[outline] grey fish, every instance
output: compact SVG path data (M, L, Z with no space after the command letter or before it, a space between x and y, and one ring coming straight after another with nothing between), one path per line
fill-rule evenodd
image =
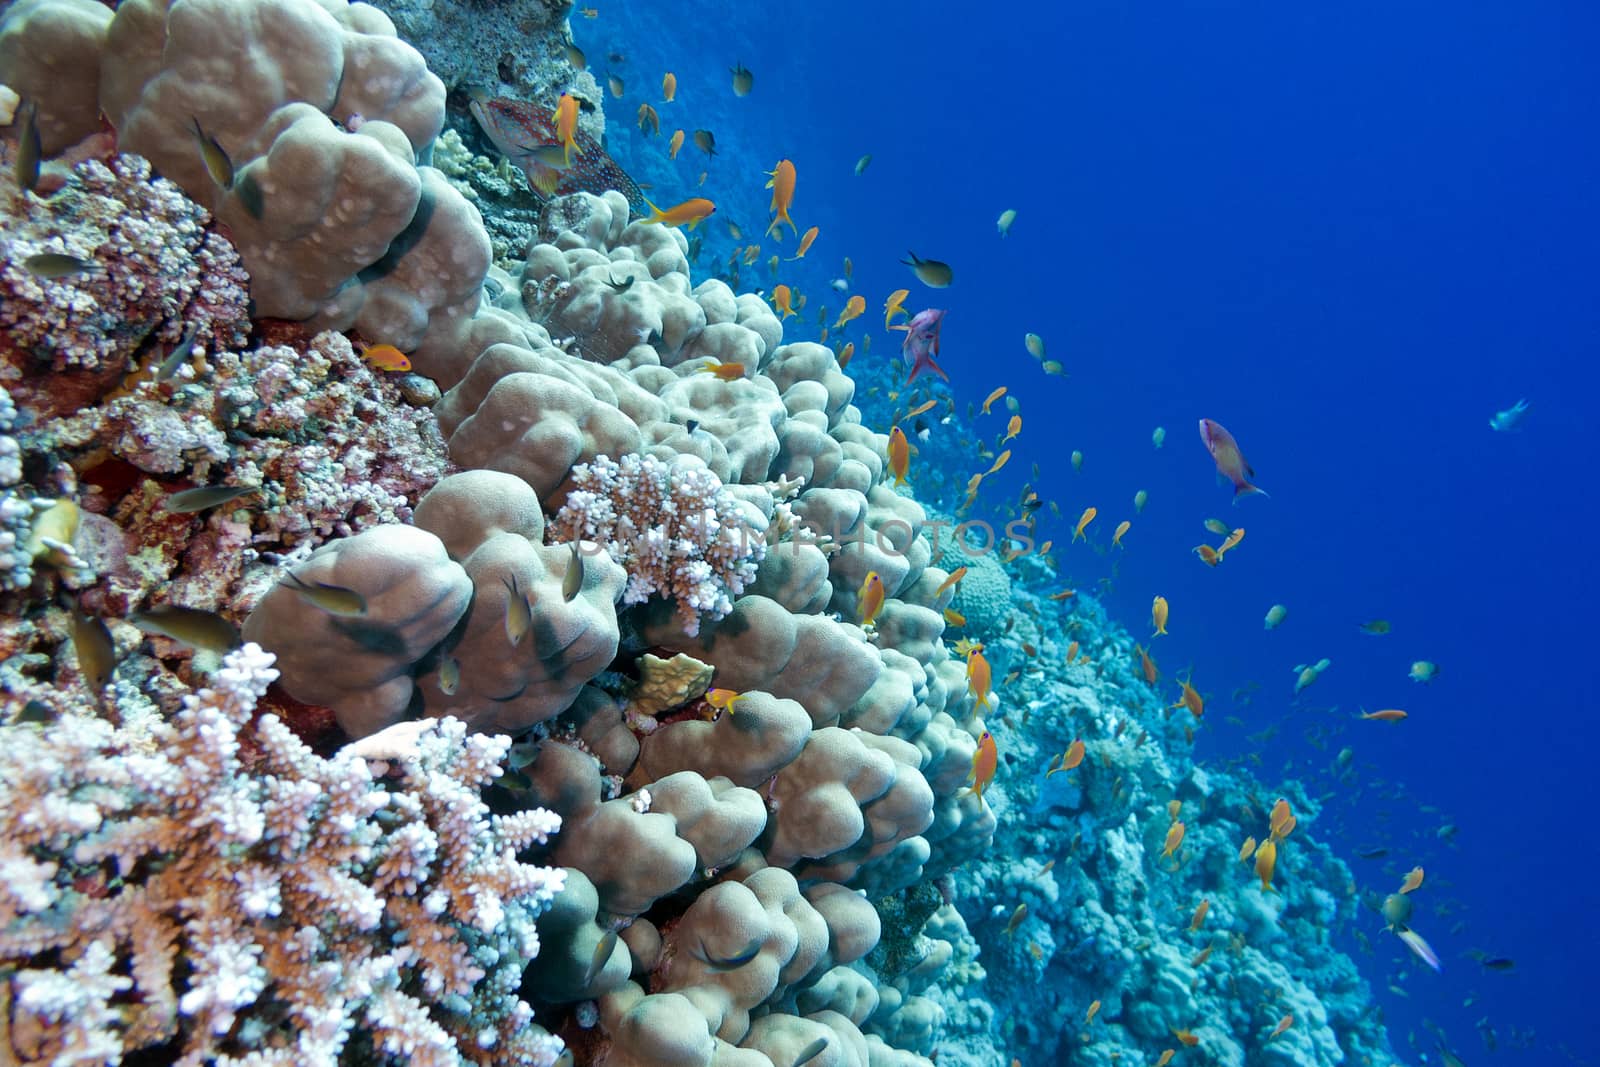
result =
M613 278L608 276L607 283L619 295L628 291L635 281L635 275L628 275L624 281L619 283Z
M291 572L286 574L284 580L304 599L318 608L331 614L345 616L364 616L367 612L367 604L360 594L348 588L319 582L307 583Z
M185 331L179 342L158 367L155 377L156 382L166 381L171 378L181 366L191 358L195 341L198 334L198 323L191 323Z
M563 600L570 603L581 591L584 583L585 573L585 566L579 545L576 541L571 543L571 553L563 580L562 589Z
M864 173L870 164L873 156L869 153L862 156L857 162L854 169L855 175L859 176Z
M739 63L729 70L732 77L732 87L735 95L742 97L747 95L753 89L753 75L751 71L744 67L742 63Z
M155 632L198 648L219 652L231 651L242 643L239 631L232 623L214 612L168 604L133 613L128 620L141 629Z
M439 688L446 696L454 695L459 686L461 678L461 667L459 661L447 653L441 661L437 679Z
M98 700L113 676L117 661L114 642L104 622L98 617L88 615L74 607L71 613L71 639L77 656L79 669Z
M587 69L587 59L585 53L574 43L569 41L565 47L565 55L570 65L580 72Z
M40 278L52 281L79 274L102 269L97 262L64 253L47 252L33 255L23 261L23 266L31 273Z
M532 625L531 608L525 595L521 593L516 578L502 579L509 592L506 604L505 631L511 646L517 647Z
M764 939L755 938L742 951L732 956L723 958L714 956L707 952L703 943L699 946L699 950L694 953L696 957L716 970L725 971L741 967L755 959L764 943Z
M613 951L618 940L618 933L614 930L607 930L598 941L583 978L582 987L587 989L602 972Z
M801 1067L819 1055L828 1047L829 1039L824 1036L819 1037L809 1044L801 1051L793 1062L792 1067Z
M42 144L36 121L36 110L31 100L27 106L25 120L20 135L14 173L16 183L20 191L26 193L35 191L40 177L42 154Z
M57 717L55 711L37 699L30 699L12 721L12 724L36 723L41 725L54 721Z
M174 514L187 514L203 511L260 491L254 487L220 485L188 489L169 495L164 504L165 510Z

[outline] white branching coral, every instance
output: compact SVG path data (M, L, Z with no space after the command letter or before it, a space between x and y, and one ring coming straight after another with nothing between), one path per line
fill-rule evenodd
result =
M553 541L595 541L629 572L624 597L626 604L641 603L655 593L675 599L679 619L690 636L698 633L700 617L722 618L732 609L732 600L753 580L766 548L763 530L754 529L714 472L688 456L669 463L649 455L629 454L617 461L603 455L572 469L573 490L549 527Z
M491 817L478 792L499 773L510 738L473 735L454 718L430 722L391 778L376 783L358 752L324 759L313 753L275 715L256 715L255 704L277 674L270 654L248 643L228 656L209 687L188 696L175 720L138 734L87 714L0 729L0 969L12 1009L13 1050L27 1062L115 1062L134 1050L171 1042L182 1064L335 1065L362 1051L366 1060L435 1064L554 1064L562 1044L531 1024L531 1008L517 996L522 970L539 951L534 919L563 887L564 871L520 864L516 852L556 831L560 819L543 810Z

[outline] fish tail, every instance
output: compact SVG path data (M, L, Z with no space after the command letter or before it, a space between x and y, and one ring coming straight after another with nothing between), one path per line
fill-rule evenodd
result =
M665 213L646 197L641 194L641 198L652 213L652 217L642 220L643 224L659 224L665 217Z
M1270 498L1266 492L1258 487L1246 481L1242 481L1236 484L1233 501L1236 505L1241 497L1260 495L1265 498Z

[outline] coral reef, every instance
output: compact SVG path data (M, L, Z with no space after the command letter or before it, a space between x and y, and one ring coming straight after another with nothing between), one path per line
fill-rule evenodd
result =
M553 1063L560 1045L530 1026L531 1011L514 992L523 968L539 951L532 920L562 887L562 872L517 863L515 850L546 839L560 822L539 810L490 819L476 795L497 773L510 739L471 735L455 720L428 721L396 747L379 750L400 770L393 782L375 781L358 752L327 761L311 753L275 716L254 710L276 673L259 646L246 645L228 656L208 687L187 696L173 720L123 704L123 725L73 714L41 726L11 726L0 759L0 817L3 821L0 958L13 1011L11 1042L30 1061L115 1061L136 1050L160 1045L185 1062L338 1063L356 1032L379 1053L423 1063Z

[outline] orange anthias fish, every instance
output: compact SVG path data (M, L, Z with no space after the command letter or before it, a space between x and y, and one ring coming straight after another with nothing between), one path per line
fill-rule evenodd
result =
M905 433L897 425L889 431L888 454L889 468L895 479L894 485L905 484L909 464L911 447Z
M863 626L873 625L877 615L881 610L885 599L885 589L881 578L876 571L869 571L858 591L857 607L859 624Z
M964 578L968 572L967 566L960 566L954 571L950 573L936 589L933 595L937 597L948 589L952 588Z
M1004 386L1001 386L992 391L984 400L981 409L981 414L989 414L992 404L999 399L1006 395L1008 388Z
M1072 541L1074 542L1079 539L1085 539L1084 534L1085 529L1094 519L1097 515L1097 508L1091 506L1085 509L1080 518L1075 529Z
M647 103L642 103L637 114L638 127L648 136L660 134L660 122L658 114L652 106Z
M361 352L361 358L375 369L390 372L401 372L411 370L412 365L408 357L392 344L379 344L364 347Z
M1022 425L1022 419L1019 413L1012 416L1009 421L1007 431L1001 443L1003 444L1015 438L1020 432Z
M1208 944L1204 949L1193 957L1190 962L1190 966L1197 969L1205 963L1209 958L1213 950L1214 946Z
M937 399L930 399L909 410L896 421L902 421L927 412L935 407L938 403Z
M1186 831L1186 826L1183 821L1179 820L1173 822L1166 835L1162 858L1171 857L1183 841Z
M1216 558L1219 563L1227 552L1237 545L1245 537L1245 529L1236 527L1227 537L1222 544L1216 548Z
M677 84L675 74L671 72L667 72L664 76L662 85L663 101L669 103L674 101Z
M1072 640L1068 646L1065 655L1065 660L1069 665L1073 663L1077 657L1080 645L1077 640Z
M1122 547L1121 542L1122 537L1131 529L1131 521L1127 520L1123 520L1116 528L1112 540L1112 545L1116 547Z
M981 648L976 648L970 652L967 659L966 676L969 690L972 694L977 705L981 708L987 708L991 684L991 668L986 658L982 655Z
M1183 707L1188 709L1196 720L1202 719L1204 711L1204 705L1202 697L1193 687L1189 680L1183 680L1181 684L1181 692L1179 701L1171 706L1174 708Z
M841 370L847 368L852 359L855 352L855 345L853 341L847 343L837 355L838 365Z
M1406 875L1399 891L1402 894L1408 894L1420 887L1424 879L1424 869L1420 866L1416 866Z
M1076 589L1066 589L1049 595L1048 599L1055 601L1064 601L1070 599L1076 595Z
M774 216L771 224L766 232L768 236L780 228L780 224L786 221L797 234L798 228L789 215L789 209L792 203L797 177L795 167L791 161L785 159L779 161L773 171L767 173L770 179L766 187L773 189L773 193L770 208Z
M1208 565L1214 567L1220 563L1222 558L1214 548L1208 544L1202 544L1195 547L1192 551L1196 554Z
M839 329L849 322L860 316L864 312L866 305L864 297L858 294L850 297L844 309L840 314L833 328Z
M1275 802L1269 815L1269 826L1272 838L1280 840L1288 835L1284 831L1285 826L1290 826L1293 819L1292 810L1290 805L1286 798L1279 797Z
M674 132L669 142L669 158L675 160L684 142L685 134L684 130L679 129Z
M705 693L704 700L714 708L733 714L738 700L746 698L747 694L724 688L712 688Z
M582 154L576 140L579 106L578 101L570 95L563 93L559 99L555 111L555 125L557 138L564 151L565 165L570 166L573 153Z
M1155 1067L1168 1067L1175 1055L1176 1050L1170 1048L1163 1051L1155 1064Z
M713 201L703 198L691 198L664 211L646 199L645 202L651 213L651 217L641 220L644 224L658 224L671 228L686 224L691 231L695 229L701 221L713 214L716 209Z
M1212 420L1203 418L1199 422L1200 435L1220 474L1228 478L1234 484L1234 497L1235 503L1242 496L1256 494L1267 495L1252 483L1248 479L1254 477L1254 472L1243 456L1235 439L1224 427Z
M702 365L699 369L700 372L711 373L721 381L730 382L744 379L746 375L746 369L743 364L735 362L713 362Z
M969 780L975 793L981 801L984 791L995 775L998 765L998 753L997 746L991 734L986 729L981 735L973 757Z
M1153 636L1167 634L1166 626L1169 615L1169 608L1168 603L1164 597L1158 595L1154 599L1152 605L1152 619L1155 629Z
M493 145L513 165L522 170L539 197L585 192L599 195L612 188L621 192L635 210L643 211L644 199L638 186L591 136L578 127L571 131L575 147L566 150L556 127L556 116L549 107L525 101L479 95L471 98L469 109ZM551 146L564 147L562 167L552 167L544 150ZM564 156L568 150L579 158L567 164Z
M951 608L944 608L942 614L947 625L953 627L964 627L967 621L965 617L958 612Z
M792 294L788 285L780 284L773 289L772 300L775 309L779 311L781 320L798 313L791 307Z
M1144 677L1148 684L1155 685L1158 677L1158 671L1155 663L1142 646L1136 645L1136 651L1139 655L1141 668Z
M1174 1037L1185 1047L1194 1047L1199 1044L1200 1038L1191 1031L1184 1029L1179 1029L1173 1028L1171 1031Z
M903 302L909 295L909 289L899 289L892 292L886 300L885 305L885 328L889 326L896 313L910 317L909 313L903 306Z
M1085 743L1080 739L1076 739L1069 744L1064 753L1060 770L1072 770L1081 765L1085 757L1086 751Z
M1086 1012L1085 1021L1085 1025L1092 1023L1101 1006L1101 1001L1097 999L1093 1001Z
M1256 840L1253 836L1249 836L1242 845L1239 851L1238 857L1240 862L1245 862L1255 853L1257 846Z
M1291 1028L1295 1020L1293 1013L1288 1013L1281 1018L1267 1039L1269 1041L1273 1040Z
M820 232L820 227L813 225L803 234L796 254L788 259L792 261L803 258ZM862 299L863 311L865 304L864 299L858 297L854 299Z
M1012 454L1010 450L1005 450L998 455L984 476L995 474L1007 464Z
M1198 932L1203 924L1209 910L1209 899L1207 898L1202 900L1195 910L1188 928L1190 932Z
M1270 839L1259 845L1255 853L1255 874L1261 880L1262 891L1272 891L1272 881L1275 868L1277 847L1275 842Z
M1359 717L1364 720L1390 722L1398 722L1408 717L1408 713L1402 710L1394 709L1387 709L1374 712L1361 712Z

